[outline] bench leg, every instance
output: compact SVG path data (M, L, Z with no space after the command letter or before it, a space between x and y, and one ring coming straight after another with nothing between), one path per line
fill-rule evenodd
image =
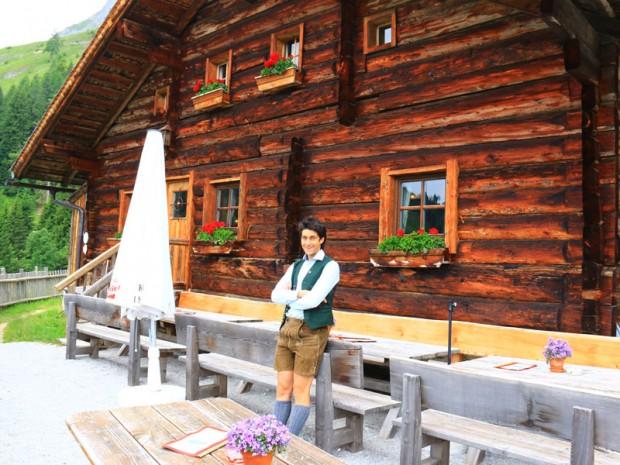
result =
M166 383L167 365L168 356L166 355L161 355L160 353L160 360L159 358L160 368L160 378L162 383Z
M254 384L249 382L242 380L241 379L235 391L238 394L242 394L250 391L253 385Z
M350 414L346 419L346 427L351 430L353 437L353 442L349 444L348 450L351 452L357 452L363 450L363 422L364 416L360 414Z
M434 437L430 447L430 460L434 463L438 465L449 465L450 451L450 441L442 440Z
M467 465L480 465L484 459L485 454L485 450L475 449L477 448L468 447L466 457L466 461Z
M90 339L90 354L91 358L98 359L99 357L99 350L101 342L100 338L92 337Z
M379 432L379 439L389 439L393 437L395 433L396 429L394 426L393 421L399 417L401 409L401 407L396 407L389 410Z
M77 324L75 304L74 302L69 302L67 310L66 333L66 359L76 359L77 335Z

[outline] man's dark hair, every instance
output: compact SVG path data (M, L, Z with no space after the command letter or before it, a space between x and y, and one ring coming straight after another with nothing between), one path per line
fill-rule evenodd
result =
M317 233L320 238L324 238L323 244L321 246L322 249L325 245L327 238L327 229L325 223L313 216L308 216L301 220L298 224L298 230L300 233L305 229L311 230Z

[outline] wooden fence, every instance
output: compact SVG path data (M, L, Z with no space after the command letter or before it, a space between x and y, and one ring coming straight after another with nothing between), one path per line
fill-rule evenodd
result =
M60 294L54 287L57 283L67 276L67 270L48 271L46 267L43 271L38 271L14 273L7 273L3 267L0 271L0 308L17 303L42 299L56 296Z

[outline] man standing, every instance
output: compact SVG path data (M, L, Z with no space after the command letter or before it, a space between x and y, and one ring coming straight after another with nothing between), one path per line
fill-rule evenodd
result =
M311 215L301 220L298 226L301 236L301 245L305 253L303 258L295 261L287 270L272 292L271 298L273 302L286 305L283 321L281 326L275 354L274 368L277 372L277 388L274 412L277 419L288 426L292 434L299 435L310 413L310 390L313 379L317 373L327 342L329 331L328 327L333 325L332 301L340 275L339 264L327 256L323 250L327 236L326 224ZM292 396L295 402L293 407L291 400Z

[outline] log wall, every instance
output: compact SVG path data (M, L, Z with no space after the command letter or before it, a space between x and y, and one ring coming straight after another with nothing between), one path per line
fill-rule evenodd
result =
M168 84L174 87L174 134L167 160L168 177L194 172L195 230L201 227L205 181L247 173L247 237L238 253L228 256L192 255L190 284L193 291L267 298L289 262L291 218L314 213L328 223L327 253L341 264L341 281L334 301L337 309L446 320L450 301L459 302L455 318L463 321L581 333L584 310L582 263L584 254L582 86L565 71L561 39L539 18L487 1L367 1L307 0L303 2L230 0L210 3L201 10L183 37L182 72L158 66L97 148L103 162L100 177L89 185L89 231L97 231L99 250L118 227L118 189L132 189L146 127L163 127L167 118L151 116L155 89ZM372 268L367 250L376 246L378 237L380 168L402 169L439 164L456 157L459 167L459 248L450 265L426 270ZM600 304L596 333L611 334L615 303L617 245L617 124L613 96L606 92L606 108L597 120L605 135L596 189L601 197L603 239L597 264L608 268L606 301ZM260 94L254 82L269 51L270 32L304 23L304 86L273 94ZM191 100L193 83L203 78L205 58L233 48L232 107L209 112L193 111ZM362 17L394 7L397 15L397 47L363 55ZM617 63L616 52L608 53L608 63ZM286 205L294 205L300 212L287 211ZM299 181L286 183L292 172ZM352 40L344 48L342 37Z

